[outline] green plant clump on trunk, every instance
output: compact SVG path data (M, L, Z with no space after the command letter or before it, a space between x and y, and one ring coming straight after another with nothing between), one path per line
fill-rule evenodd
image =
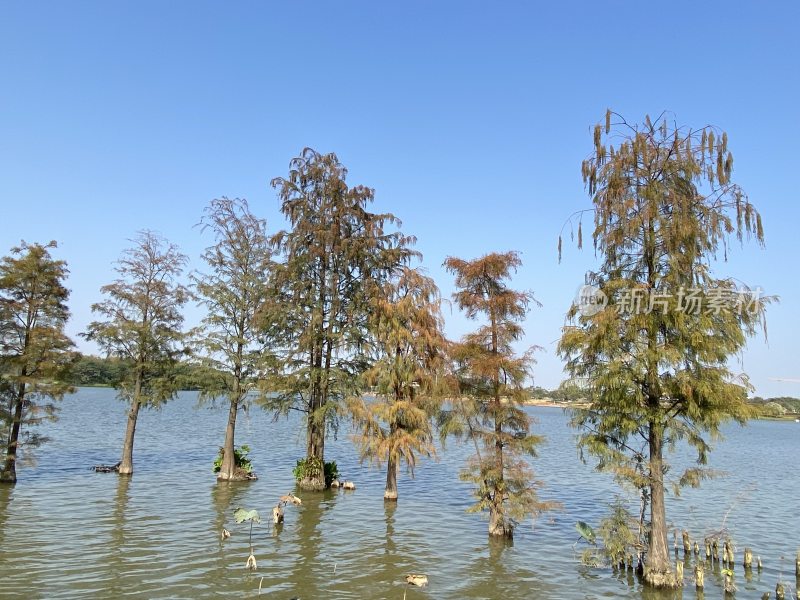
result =
M235 469L243 471L249 475L251 475L253 471L252 463L248 456L251 449L248 445L242 445L242 446L234 448L234 453ZM219 473L221 469L224 457L224 449L222 446L213 464L213 473Z
M323 466L321 459L314 457L309 457L302 459L298 459L296 466L293 470L293 474L297 482L310 479L315 479L319 477L320 473L324 473L325 486L329 487L332 481L339 477L338 467L335 461L325 462Z

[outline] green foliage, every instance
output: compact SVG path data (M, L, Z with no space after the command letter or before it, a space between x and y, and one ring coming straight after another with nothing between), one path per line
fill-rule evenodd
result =
M240 469L249 474L252 473L253 468L251 461L248 456L251 450L248 445L242 445L242 446L234 448L234 463L235 468ZM224 448L220 448L219 452L213 463L213 472L218 473L221 469L224 456Z
M665 116L634 126L615 114L605 134L599 124L595 130L593 155L582 164L582 174L593 204L594 222L593 241L602 261L598 271L587 274L587 281L601 290L609 302L597 312L583 315L576 304L571 307L558 350L572 379L585 382L590 407L574 412L573 424L582 430L580 448L598 457L600 468L613 472L619 480L649 494L653 543L647 554L655 572L669 572L664 505L664 474L670 471L663 454L683 440L696 449L698 466L674 477L675 484L696 484L702 479L709 449L708 437L719 437L721 423L730 418L743 423L751 414L746 402L747 381L729 370L728 359L742 350L748 338L764 325L765 306L771 299L752 294L745 298L731 279L714 278L711 267L719 253L726 257L731 234L741 241L745 235L763 241L761 218L740 187L731 181L732 160L725 135L717 135L710 126L697 131L671 125ZM689 290L697 290L699 311L685 301ZM725 298L730 303L719 310L710 310L714 298ZM644 297L642 309L631 303L634 292ZM734 304L744 299L746 306Z
M92 306L92 311L103 319L89 323L85 337L96 342L106 354L128 362L130 368L122 371L122 378L114 384L124 399L146 405L156 405L173 397L179 388L175 369L178 359L184 353L182 328L183 318L180 309L189 299L189 291L177 281L187 260L176 247L150 231L139 232L132 247L124 251L115 269L120 277L112 283L100 288L106 299Z
M131 367L131 362L111 357L100 357L89 355L81 355L70 370L68 382L77 386L115 386L126 377Z
M12 249L11 254L0 259L0 429L7 444L4 463L0 472L0 481L15 483L18 448L23 442L32 447L44 439L30 431L30 427L55 418L55 403L73 388L66 382L69 369L76 358L72 342L65 334L64 329L69 316L67 305L69 290L63 285L68 273L65 262L52 258L49 250L57 244L23 244Z
M239 507L234 511L234 519L237 524L240 524L248 520L251 524L254 523L258 524L261 522L259 514L257 510L247 510L243 508Z
M635 519L626 508L622 501L618 499L611 506L611 511L610 515L601 520L598 530L603 543L603 554L607 562L612 565L617 565L625 561L626 557L631 554L636 556L637 535L631 526Z
M201 367L208 375L198 382L202 395L207 398L225 396L237 405L248 393L256 388L258 377L270 357L260 342L256 317L263 310L269 295L269 281L273 267L272 254L265 221L253 215L246 200L222 198L211 200L201 222L203 231L209 231L214 235L216 243L205 250L203 259L209 269L207 273L195 273L192 278L198 298L208 311L195 335L195 344L202 358Z
M323 465L321 460L316 457L307 457L298 460L295 467L292 471L296 481L300 482L306 479L317 479L322 473L324 477L325 485L329 486L331 482L339 477L338 467L335 461L325 462Z
M585 539L588 543L592 544L596 544L596 535L592 527L583 521L577 521L575 527L576 529L583 539Z
M778 418L800 414L800 399L792 397L776 397L765 399L757 397L750 400L750 401L758 416L770 418Z

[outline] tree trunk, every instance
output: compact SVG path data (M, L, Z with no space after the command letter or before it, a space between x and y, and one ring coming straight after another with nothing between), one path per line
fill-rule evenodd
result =
M317 384L311 399L307 428L307 450L306 459L318 459L321 471L315 475L308 475L298 482L299 488L309 491L320 491L326 489L326 483L324 473L324 449L325 419L320 417L322 405L321 390Z
M226 428L225 439L223 447L223 459L220 470L218 474L218 480L230 480L236 478L236 468L234 447L234 440L236 420L238 411L238 402L236 396L230 402L229 416Z
M299 484L301 489L312 491L320 491L325 489L326 485L324 474L324 429L325 427L324 420L319 423L316 417L311 416L309 419L308 430L308 436L307 459L314 458L318 459L322 467L317 475L304 478Z
M3 468L0 472L0 483L16 483L16 463L19 435L22 419L25 394L25 383L19 385L14 407L14 416L7 447L6 456Z
M666 523L662 454L663 454L663 432L662 425L651 420L649 428L650 474L651 508L651 526L649 550L647 555L644 576L645 582L655 587L666 588L673 588L677 586L676 578L671 566L671 562L668 550L668 535Z
M397 478L397 464L395 458L390 455L387 464L387 473L384 497L384 501L398 501Z
M493 497L492 504L490 508L489 535L509 538L513 538L513 530L511 524L506 520L503 503L504 489L504 474L505 476L502 436L503 421L501 417L500 378L499 370L496 370L493 376L493 397L491 401L492 407L491 413L494 421L495 447L495 467L496 471L492 493ZM493 355L498 356L498 327L493 308L490 312L491 342L491 351Z
M133 459L132 457L136 424L140 407L140 402L137 395L132 404L128 413L128 417L122 455L119 470L119 475L131 475L133 472Z
M502 500L494 501L490 509L489 531L489 535L493 537L500 537L509 539L513 538L513 529L506 519L503 511Z

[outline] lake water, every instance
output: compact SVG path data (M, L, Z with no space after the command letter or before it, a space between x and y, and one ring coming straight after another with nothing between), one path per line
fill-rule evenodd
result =
M299 493L304 505L286 508L286 523L277 530L267 521L278 496L294 489L291 469L305 451L299 419L276 421L256 408L239 420L237 444L250 444L259 481L218 485L210 467L221 443L228 409L197 408L195 393L185 393L161 410L141 413L137 434L132 479L89 471L93 464L117 462L124 429L125 409L109 389L83 389L63 400L60 422L42 428L52 440L37 451L38 466L20 468L16 487L0 487L0 598L166 598L263 597L279 599L480 598L495 599L696 598L690 567L686 569L687 587L671 595L644 589L632 574L581 566L574 523L580 519L596 525L619 490L609 477L580 462L564 412L554 408L530 408L548 440L534 466L544 485L541 496L562 502L562 509L521 525L512 544L489 542L485 522L477 515L464 513L471 500L469 487L457 478L468 449L450 443L438 462L421 462L414 481L402 474L399 481L400 502L394 507L382 502L385 471L360 465L344 427L326 448L326 459L335 459L345 477L358 483L356 492ZM800 423L757 421L744 428L732 425L711 456L712 465L728 474L667 501L668 521L698 537L727 525L735 542L738 566L746 545L763 558L764 570L747 581L740 565L736 570L737 598L759 598L781 578L794 592L794 555L800 543L798 458ZM233 523L233 510L239 506L258 509L265 521L252 532L258 570L247 572L248 527ZM719 573L707 572L704 598L722 598ZM428 588L404 588L405 573L427 573ZM234 533L224 544L219 538L223 525ZM690 462L690 455L678 455L676 463Z

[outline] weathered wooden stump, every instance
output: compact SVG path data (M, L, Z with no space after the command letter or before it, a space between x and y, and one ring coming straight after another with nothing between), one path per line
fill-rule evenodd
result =
M704 567L703 563L698 561L695 566L694 569L695 587L701 591L704 587Z
M711 560L712 556L710 540L707 537L705 540L705 551L706 561L707 561Z
M699 545L697 541L695 539L693 546L693 552L695 556L698 556L699 554Z
M684 565L682 561L678 560L676 562L676 580L678 587L682 587L684 584Z
M776 584L776 588L775 592L776 596L776 600L785 600L785 592L784 585L781 581Z
M279 505L274 507L272 511L273 515L273 524L279 524L284 522L284 512L282 507Z
M350 481L346 481L342 484L342 488L345 490L355 490L356 486L354 482Z
M682 534L682 538L683 550L685 555L691 553L691 547L690 538L687 530L683 530Z
M761 555L757 556L757 569L760 573L761 572L763 568L762 561L760 556Z
M723 544L723 564L727 564L730 567L732 567L734 562L732 546L729 540L725 540Z
M734 583L733 578L732 572L726 570L724 578L724 596L729 597L734 596L737 589Z
M743 565L746 570L751 569L753 560L752 550L747 546L744 551L744 556Z
M712 543L712 556L713 560L719 561L719 545L717 540L715 539Z

